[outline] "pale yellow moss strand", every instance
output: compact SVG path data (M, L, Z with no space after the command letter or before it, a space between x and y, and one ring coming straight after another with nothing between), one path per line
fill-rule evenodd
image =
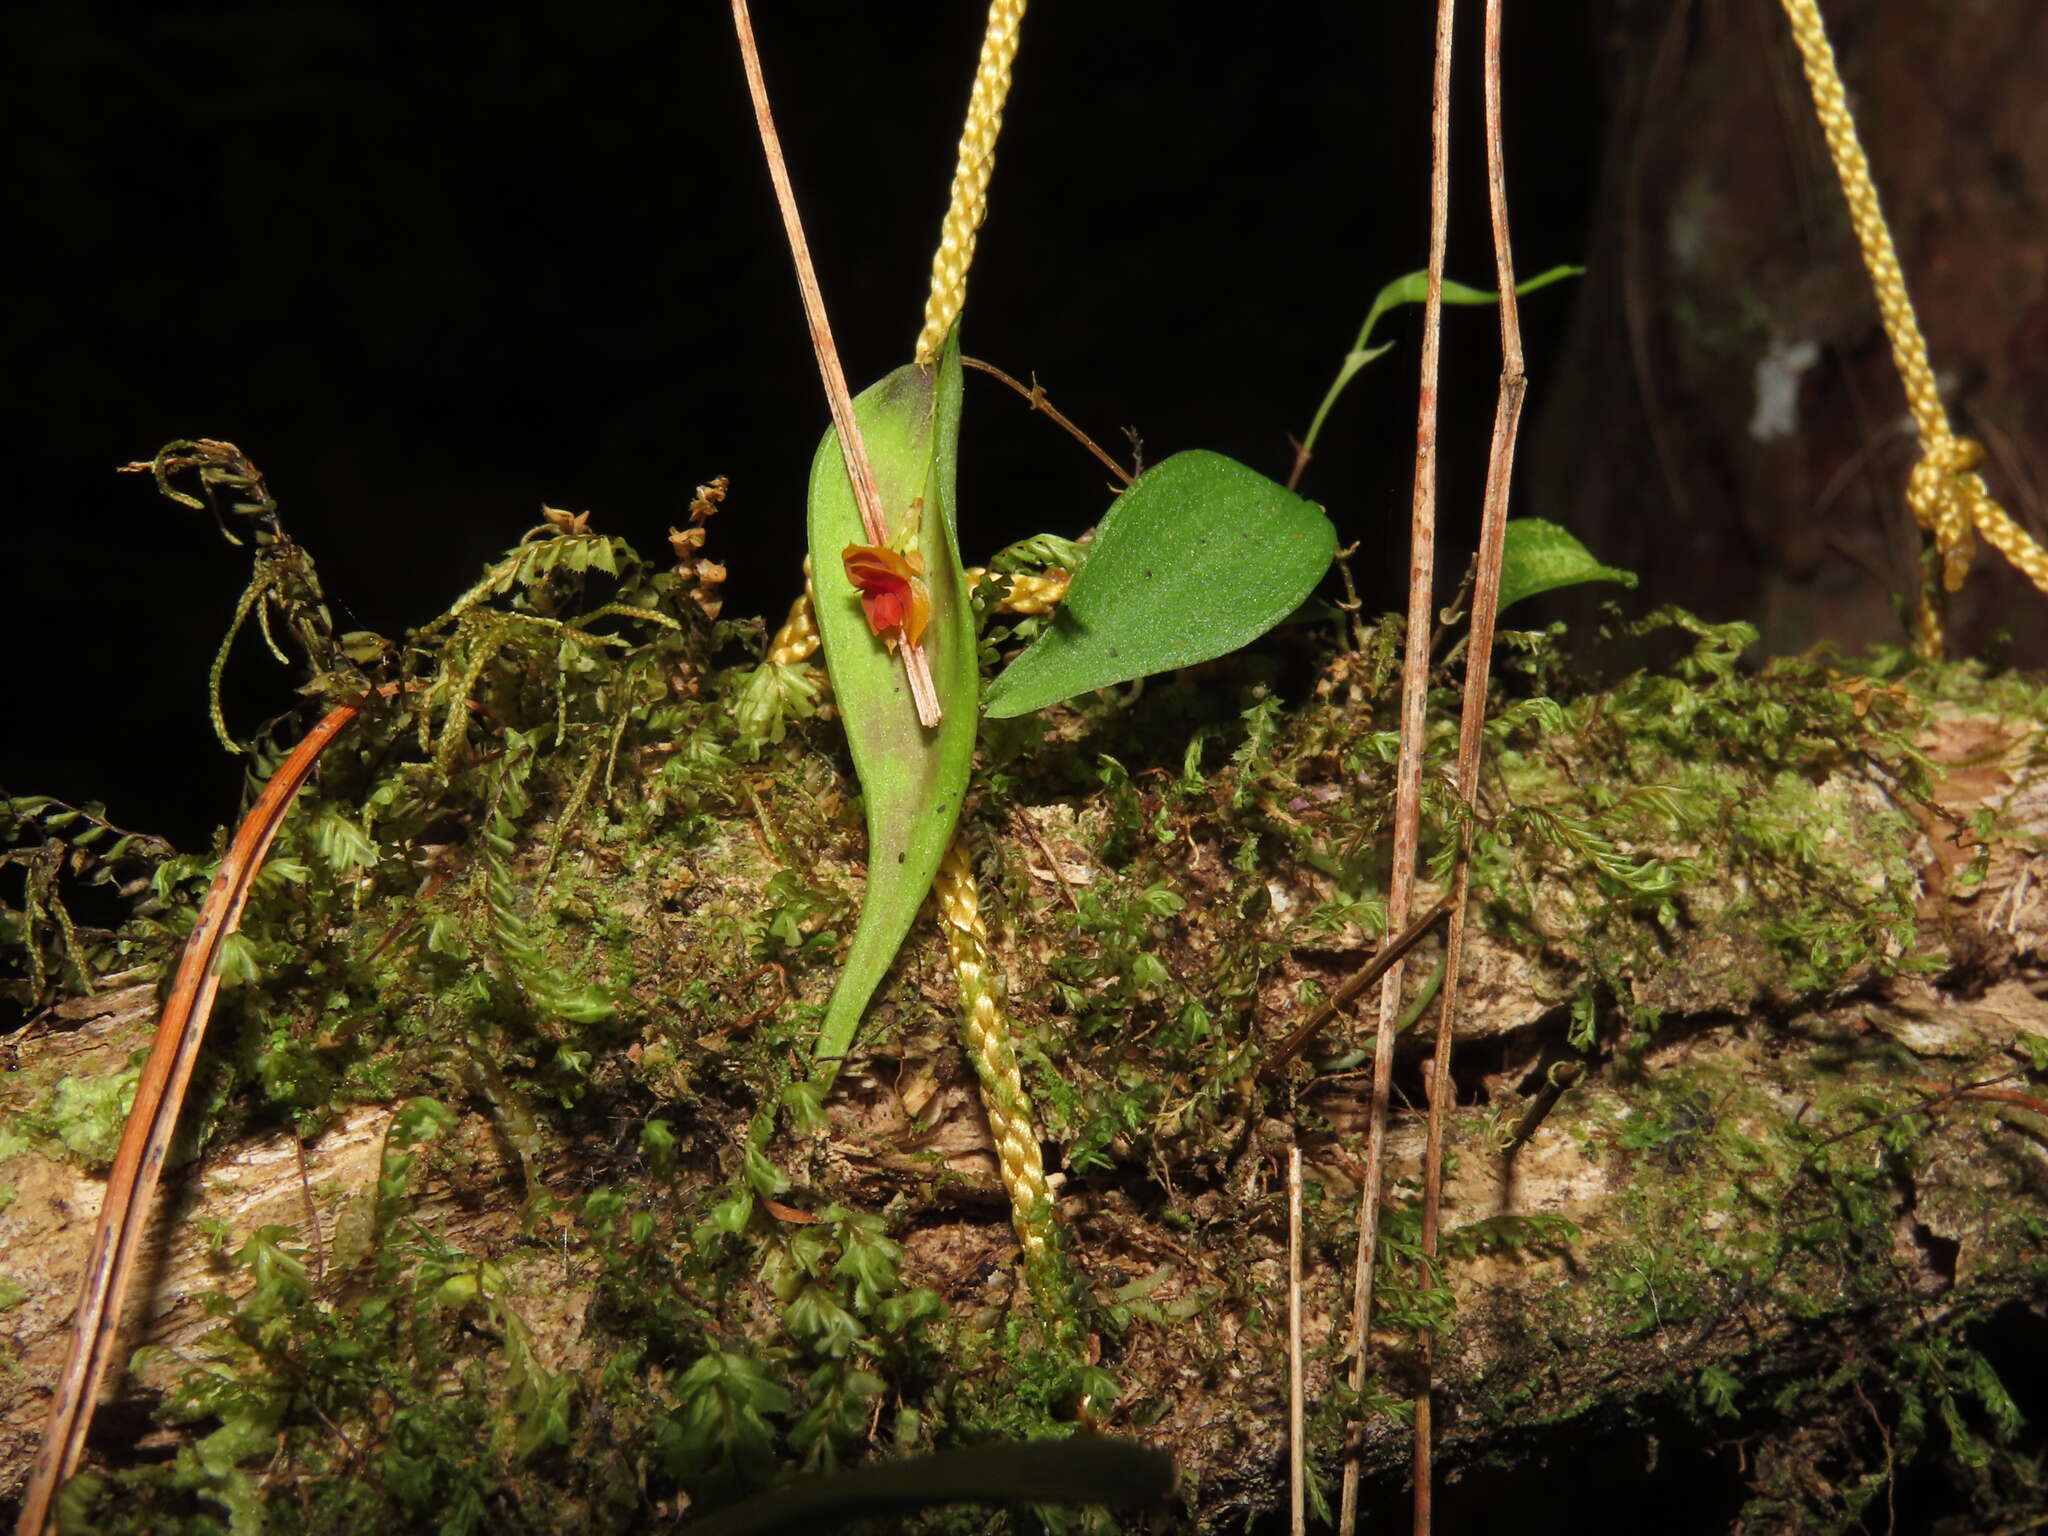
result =
M1030 1267L1041 1270L1054 1251L1055 1241L1050 1192L1014 1045L991 983L987 932L980 915L977 889L963 838L956 836L941 862L934 889L961 1000L967 1050L981 1083L983 1103L994 1134L1001 1178L1011 1203L1013 1226Z
M993 0L971 93L950 198L934 260L930 293L913 355L920 366L931 365L964 306L968 271L973 259L977 231L985 215L996 147L1026 0Z
M1980 444L1952 432L1888 226L1885 221L1816 0L1782 0L1790 28L1801 53L1814 104L1840 181L1894 358L1918 432L1921 455L1908 480L1907 499L1922 527L1933 537L1940 562L1942 586L1952 593L1961 587L1974 551L1970 534L1973 527L2044 592L2048 594L2048 552L1994 502L1975 466L1984 458ZM1923 592L1920 614L1920 649L1931 659L1940 654L1940 614L1931 590Z
M1023 615L1041 615L1051 612L1065 597L1070 581L1069 574L1063 570L1052 569L1041 573L1017 573L1006 577L1008 584L998 604L999 611ZM971 591L986 575L984 568L968 568L965 573L967 587Z
M820 642L811 595L808 589L792 603L784 623L772 638L766 651L766 659L770 664L791 665L807 661L819 650Z

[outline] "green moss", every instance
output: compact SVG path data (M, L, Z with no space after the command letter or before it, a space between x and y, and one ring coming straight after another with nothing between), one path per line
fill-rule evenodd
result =
M103 1079L60 1078L43 1112L31 1112L28 1123L90 1167L103 1167L112 1162L123 1131L141 1069L139 1064Z
M505 555L445 616L396 645L332 649L304 600L293 611L329 695L403 684L336 745L281 833L212 1036L221 1071L199 1135L283 1125L310 1136L350 1104L399 1104L372 1203L319 1274L300 1235L270 1227L235 1245L207 1356L164 1409L188 1433L173 1461L75 1485L70 1523L99 1530L441 1528L629 1530L861 1455L1070 1431L1085 1417L1167 1438L1192 1474L1188 1521L1217 1530L1274 1498L1274 1374L1284 1342L1268 1126L1282 1124L1334 1167L1356 1091L1310 1065L1254 1076L1281 1021L1333 987L1384 924L1395 624L1377 625L1363 653L1235 658L1188 688L1160 684L991 732L976 785L977 863L1042 1128L1092 1213L1073 1239L1080 1286L1048 1315L1026 1298L988 1181L949 1165L905 1095L952 1060L951 992L935 936L915 940L877 996L842 1119L805 1094L803 1067L861 891L859 805L810 675L720 668L759 644L759 626L709 622L682 582L599 535L544 533ZM1706 1421L1815 1417L1890 1370L1896 1412L1965 1426L1915 1443L2020 1476L1964 1330L2039 1260L2038 1200L1969 1203L1987 1279L1946 1298L1936 1327L1887 1261L1910 1191L1939 1177L1929 1119L1911 1114L1838 1143L1829 1134L1913 1106L1912 1068L1880 1049L1788 1051L1769 1081L1659 1024L1821 1003L1916 962L1905 804L1929 787L1909 736L1938 698L2032 699L2019 683L1806 658L1741 668L1748 631L1666 611L1633 627L1677 644L1671 666L1594 686L1574 681L1553 635L1524 637L1493 717L1485 800L1475 813L1448 800L1449 733L1431 739L1425 852L1439 873L1469 827L1485 929L1532 959L1525 1027L1598 1068L1545 1122L1619 1188L1609 1231L1518 1215L1463 1225L1425 1265L1413 1187L1399 1188L1381 1229L1380 1325L1489 1340L1486 1372L1457 1384L1482 1417L1533 1432L1658 1395ZM93 1160L110 1156L129 1075L109 1085L59 1084L16 1125ZM1327 1472L1349 1419L1371 1420L1375 1463L1392 1463L1409 1362L1398 1350L1361 1396L1333 1388L1316 1402L1313 1462ZM189 928L212 861L165 858L146 906L114 942L163 959ZM419 1206L428 1180L513 1209L493 1239L453 1245ZM1846 1316L1876 1319L1884 1343L1855 1377L1786 1371ZM1349 1275L1350 1205L1316 1193L1306 1235L1320 1275ZM478 1113L517 1166L516 1195L496 1190L453 1131ZM1517 1282L1460 1313L1456 1279L1480 1264ZM1712 1334L1711 1366L1678 1378L1664 1350ZM1356 1042L1333 1034L1309 1061L1348 1069ZM575 1329L539 1322L567 1294L588 1303ZM1490 1145L1481 1111L1462 1110L1459 1145ZM1344 1342L1334 1329L1315 1365L1330 1375ZM259 777L282 753L252 742Z

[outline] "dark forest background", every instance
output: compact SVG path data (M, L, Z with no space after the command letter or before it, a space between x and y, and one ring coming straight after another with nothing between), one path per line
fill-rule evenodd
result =
M339 623L395 635L435 614L551 503L657 553L700 480L731 477L709 552L730 562L728 613L778 616L797 588L803 482L826 417L723 6L602 4L480 15L315 3L290 5L60 4L15 9L4 74L14 277L0 363L9 424L0 787L106 801L115 820L196 847L234 810L242 779L205 721L205 671L248 568L209 523L112 470L178 436L230 438L267 473L288 530L314 553ZM1226 451L1278 477L1379 285L1426 257L1429 6L1206 10L1161 0L1045 1L1030 12L965 320L965 350L1047 385L1055 402L1115 451L1134 428L1149 462L1192 445ZM1791 54L1759 0L1647 5L1573 0L1509 7L1506 99L1519 268L1593 259L1594 274L1524 304L1536 463L1564 464L1533 492L1550 516L1579 462L1645 434L1557 376L1594 367L1621 330L1616 293L1657 314L1657 279L1611 235L1643 180L1617 181L1628 119L1686 98L1655 70L1739 38L1759 79L1782 79ZM976 4L768 4L756 16L770 85L843 356L856 387L908 359L983 18ZM1383 331L1399 348L1351 386L1302 485L1355 540L1369 604L1400 601L1418 316L1407 310ZM1077 533L1108 503L1100 468L993 382L970 376L962 478L968 558L1040 529ZM1498 361L1492 314L1458 309L1447 316L1444 504L1451 550L1470 539ZM1461 72L1451 275L1488 284L1476 67ZM1773 551L1737 527L1720 592L1653 578L1639 600L1681 599L1740 618ZM251 641L229 667L229 719L242 732L291 703L290 678ZM1812 164L1797 120L1773 129L1780 159ZM1665 139L1702 143L1710 94ZM1655 486L1619 515L1640 530L1654 521ZM1853 66L1866 0L1852 0L1844 54ZM1738 189L1764 185L1740 161L1722 168ZM1478 7L1468 6L1467 65L1476 66Z
M731 477L710 551L730 564L728 613L777 616L798 588L803 490L825 411L723 4L603 4L498 13L311 3L237 6L60 4L16 14L7 86L16 275L4 364L12 482L1 527L7 655L0 785L107 802L115 819L195 845L233 813L242 780L205 721L205 671L249 564L210 525L113 468L179 436L232 439L267 473L287 529L314 553L340 623L395 634L434 615L551 503L658 554L700 480ZM967 351L1047 384L1056 403L1116 451L1135 427L1149 460L1199 444L1280 474L1379 284L1425 260L1429 16L1417 6L1216 13L1164 1L1086 6L1049 0L1029 14L963 333ZM841 350L856 389L909 358L983 19L975 4L760 4L763 60ZM1581 255L1598 118L1583 6L1526 8L1512 39L1525 266ZM991 380L973 380L964 435L964 541L970 560L1041 528L1076 534L1108 504L1100 467ZM1376 599L1397 599L1417 329L1404 318L1401 351L1354 384L1304 485L1369 552ZM1496 362L1490 316L1463 310L1452 321L1453 411L1482 431ZM240 731L290 703L289 679L257 642L231 664L229 716ZM1473 175L1454 270L1483 283L1490 263ZM1573 300L1555 290L1529 312L1540 367ZM1462 462L1446 478L1453 507L1477 498Z

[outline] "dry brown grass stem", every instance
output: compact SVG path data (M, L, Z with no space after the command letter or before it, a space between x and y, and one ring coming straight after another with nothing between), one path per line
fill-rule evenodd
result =
M820 376L868 544L888 545L888 524L827 315L773 118L746 0L731 0L732 12L759 135L797 275L798 284ZM898 647L922 725L930 729L940 720L940 707L924 649L906 642Z
M1302 1191L1301 1153L1298 1144L1289 1148L1287 1180L1288 1204L1288 1292L1289 1472L1290 1536L1305 1536L1305 1406L1303 1372L1301 1261Z
M1449 116L1455 0L1438 0L1432 97L1431 219L1411 512L1411 549L1392 860L1387 906L1390 931L1406 925L1413 896L1420 829L1422 775L1435 559L1437 436L1443 282L1449 213ZM1358 1229L1351 1328L1352 1388L1361 1392L1365 1381L1396 1021L1401 1011L1403 965L1390 966L1381 983L1365 1173ZM1347 1441L1339 1517L1340 1536L1355 1536L1360 1475L1357 1437Z
M1477 796L1514 452L1526 387L1506 195L1501 110L1500 61L1503 0L1486 0L1484 15L1483 88L1490 220L1499 288L1502 361L1490 447L1468 641L1456 771L1458 795L1469 806ZM1468 910L1469 860L1461 856L1455 871L1446 944L1445 977L1429 1077L1421 1242L1426 1262L1436 1257L1440 1222L1444 1122L1452 1098L1451 1051ZM1431 1527L1432 1451L1431 1336L1425 1332L1420 1343L1425 1378L1416 1399L1413 1444L1414 1532L1426 1536ZM1469 842L1470 822L1461 836Z
M1300 1053L1326 1024L1349 1008L1372 982L1381 978L1432 930L1450 907L1450 898L1446 895L1400 933L1385 939L1369 960L1322 1003L1312 1010L1263 1061L1256 1075L1262 1078L1275 1076Z
M963 355L961 361L964 366L990 375L1026 399L1032 410L1045 414L1085 448L1125 486L1132 483L1133 476L1081 429L1054 406L1035 376L1028 388L1014 377L990 363Z

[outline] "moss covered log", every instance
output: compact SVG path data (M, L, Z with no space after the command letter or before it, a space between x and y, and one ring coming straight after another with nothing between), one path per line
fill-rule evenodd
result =
M1420 1044L1402 1052L1371 1391L1358 1402L1340 1385L1366 1084L1359 1027L1343 1020L1282 1071L1259 1070L1293 1023L1367 958L1380 932L1393 751L1393 621L1349 645L1303 627L1263 652L986 729L967 824L1056 1188L1075 1284L1050 1310L1026 1293L935 926L919 924L829 1099L808 1085L808 1053L863 883L858 796L817 674L761 655L761 627L719 619L691 564L670 572L580 525L538 529L435 623L397 643L326 633L305 557L277 538L265 593L309 653L311 691L347 698L395 681L296 805L241 932L132 1338L145 1347L113 1394L65 1511L80 1531L648 1530L800 1473L1000 1438L1129 1433L1172 1452L1181 1473L1174 1529L1233 1532L1270 1519L1285 1490L1285 1149L1304 1149L1312 1483L1325 1490L1353 1420L1379 1496L1400 1498L1416 1334L1436 1333L1443 1510L1540 1486L1548 1458L1600 1444L1676 1471L1728 1528L1839 1531L1920 1496L1988 1530L2043 1509L2042 1433L2004 1343L2048 1328L2047 696L2038 680L1913 666L1903 653L1743 662L1749 631L1666 611L1624 626L1666 665L1589 682L1558 633L1510 635L1480 803L1456 805L1434 743L1425 852L1441 885L1457 828L1472 830L1479 927L1460 1017L1442 1285L1417 1263ZM6 809L8 987L30 1012L0 1080L0 1489L16 1487L34 1444L137 1052L213 859L92 831L98 818L40 799ZM1152 1529L1147 1518L952 1509L917 1529ZM100 928L68 913L95 872L133 908ZM1409 967L1411 988L1431 987L1435 939ZM289 726L253 743L258 778Z

